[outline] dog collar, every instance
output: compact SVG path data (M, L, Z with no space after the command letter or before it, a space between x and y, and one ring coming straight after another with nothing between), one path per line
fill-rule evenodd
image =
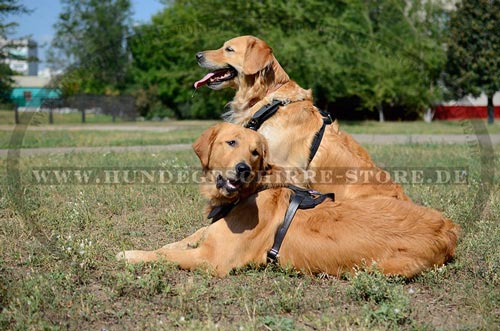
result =
M222 205L217 206L212 209L207 218L212 219L212 223L214 223L227 215L240 201L240 199L238 199L238 200L232 203L230 203Z
M279 100L275 100L270 104L265 105L261 108L254 114L249 122L244 126L247 128L257 131L264 122L275 114L280 106L284 105L284 102Z

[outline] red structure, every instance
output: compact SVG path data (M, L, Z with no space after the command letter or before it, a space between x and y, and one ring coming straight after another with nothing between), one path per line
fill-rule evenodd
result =
M434 120L457 120L475 118L487 118L487 109L486 105L484 106L462 105L441 105L435 107ZM495 114L495 118L500 118L500 106L494 106Z
M470 96L461 99L457 101L447 102L434 107L435 113L433 117L434 120L457 120L475 118L487 118L487 100L486 95L482 94L477 99ZM494 118L500 118L500 93L498 92L493 96L494 112Z

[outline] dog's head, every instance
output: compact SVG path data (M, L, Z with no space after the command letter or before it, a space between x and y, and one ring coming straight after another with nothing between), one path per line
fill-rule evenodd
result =
M265 138L260 134L254 131L235 124L227 123L220 123L206 130L201 135L193 144L193 148L202 164L205 182L201 185L201 192L211 200L216 200L222 203L235 201L243 195L250 194L254 192L258 180L263 171L267 170L266 156L268 148Z
M266 140L261 134L238 125L227 123L221 123L206 130L193 144L193 148L200 160L202 165L206 182L201 185L201 192L211 200L216 200L222 203L235 201L241 196L253 191L260 175L267 168L266 157L268 148Z
M216 50L201 51L196 54L196 59L201 67L211 70L211 72L194 84L195 89L205 85L216 90L228 87L237 88L239 84L238 80L245 76L249 76L254 75L267 68L273 61L272 49L263 41L253 36L242 36L226 41L222 47Z

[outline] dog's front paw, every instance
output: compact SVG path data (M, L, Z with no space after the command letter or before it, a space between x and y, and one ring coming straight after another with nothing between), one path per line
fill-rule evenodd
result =
M120 261L121 260L125 260L126 258L126 251L122 251L120 252L117 254L116 254L115 258Z
M153 261L159 260L157 254L153 251L148 251L132 250L130 251L122 251L117 254L116 255L116 259L120 261L125 261L131 263L135 263Z
M116 259L120 261L124 261L132 263L135 263L143 261L143 257L142 256L141 251L122 251L117 254L116 255Z

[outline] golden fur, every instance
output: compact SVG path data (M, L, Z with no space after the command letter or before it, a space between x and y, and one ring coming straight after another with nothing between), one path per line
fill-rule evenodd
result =
M270 162L283 167L315 171L306 184L321 192L335 192L338 200L352 199L364 196L381 195L408 200L402 188L391 181L388 174L377 167L368 154L350 135L339 130L337 121L327 127L320 146L312 162L309 164L310 147L315 136L322 124L322 117L314 105L311 90L305 90L289 77L273 55L272 50L264 41L252 36L242 36L227 41L220 49L201 52L196 55L200 66L216 71L227 70L236 72L233 79L204 83L215 90L229 87L237 89L235 96L230 105L231 109L224 117L230 122L242 125L246 124L261 107L275 100L283 101L288 104L280 108L278 112L265 122L258 131L267 138L272 157ZM355 184L345 182L346 172L360 170L369 171L374 175L366 182ZM325 171L329 171L330 175L325 177Z
M117 257L130 262L165 260L176 263L184 269L204 268L221 277L227 275L232 269L251 264L266 264L266 252L272 247L276 231L282 221L289 202L291 191L278 182L280 177L273 178L280 168L270 165L266 139L258 133L234 124L222 123L209 129L192 145L203 166L206 183L201 185L201 191L209 200L209 208L241 199L230 213L220 220L199 230L185 239L153 251L127 251L119 253ZM327 200L312 209L297 211L279 253L279 265L291 266L306 273L325 273L336 275L352 271L357 267L376 265L384 274L399 275L411 277L435 266L439 266L452 258L460 228L435 210L417 205L411 202L384 196L373 196L338 202ZM245 175L246 181L239 183L235 180L242 178L234 169L246 163L250 172ZM273 184L265 190L263 179Z

